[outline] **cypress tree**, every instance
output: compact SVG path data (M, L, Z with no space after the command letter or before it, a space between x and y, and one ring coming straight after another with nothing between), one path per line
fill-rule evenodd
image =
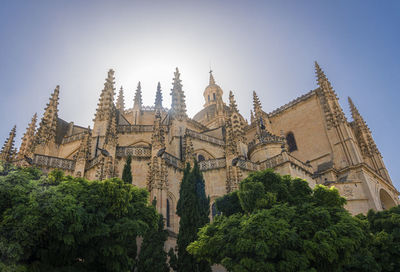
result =
M132 180L131 163L132 159L131 155L129 155L126 160L126 162L123 169L122 178L123 181L128 184L132 184Z
M178 272L195 271L207 272L211 270L209 263L205 261L197 261L193 256L188 253L186 249L189 244L197 239L197 234L200 228L209 222L209 198L206 197L204 180L196 160L192 171L190 171L190 166L188 163L185 169L180 189L180 196L177 205L177 215L180 216L180 220L179 231L177 240L178 252L178 260L177 264L178 268Z
M164 244L167 239L168 234L164 227L163 216L159 215L158 225L156 229L151 229L145 234L141 248L139 256L138 267L138 271L143 272L169 272L169 268L167 264L167 254L164 249Z

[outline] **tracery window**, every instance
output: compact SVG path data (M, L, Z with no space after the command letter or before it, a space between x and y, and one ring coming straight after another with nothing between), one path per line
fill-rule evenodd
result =
M288 146L288 151L290 152L294 152L292 151L298 150L295 138L293 133L291 132L290 132L286 135L286 139Z

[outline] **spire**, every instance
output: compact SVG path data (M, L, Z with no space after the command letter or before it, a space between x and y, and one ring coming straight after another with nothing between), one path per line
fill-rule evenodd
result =
M176 70L174 74L173 85L171 92L172 99L171 108L172 115L179 120L182 120L187 117L186 111L185 96L182 87L179 71L177 67Z
M16 126L14 126L11 131L10 130L9 136L6 140L1 150L0 155L0 160L3 160L7 162L11 162L13 160L15 153L14 145L14 141L16 133Z
M250 122L253 123L255 119L254 115L252 110L250 110Z
M142 99L141 84L139 80L137 87L134 98L134 108L137 109L141 109L142 105Z
M315 71L317 79L317 83L318 85L322 90L330 92L334 92L332 87L331 84L327 78L325 74L317 62L315 60Z
M210 72L209 85L215 85L215 80L212 73L212 70L210 70L209 74Z
M36 131L37 114L35 113L32 118L30 124L29 124L23 137L22 136L22 141L19 150L18 154L18 158L22 159L25 155L29 157L31 152L33 148L35 129Z
M115 92L114 83L114 70L110 69L107 76L105 84L104 83L104 88L101 93L99 101L97 110L95 116L95 121L99 121L108 120L110 117L112 113L114 106L114 90Z
M125 108L124 99L123 91L123 88L122 85L119 91L119 94L117 99L116 108L121 111L122 114Z
M229 96L229 100L230 104L229 106L231 111L233 111L238 112L237 105L235 99L235 98L232 91L230 91Z
M337 126L341 123L345 123L347 121L342 109L339 104L337 96L325 74L322 70L317 62L315 62L315 68L318 86L319 86L319 90L316 91L320 99L325 116L327 124L327 128L330 129Z
M361 150L364 155L372 155L370 154L375 153L379 154L378 148L377 147L372 137L372 134L369 128L350 97L348 97L348 101L350 106L351 114L354 121L355 128L358 133L356 133L358 142L359 142Z
M162 94L160 82L158 82L156 95L155 102L155 107L156 109L160 109L164 108L162 106Z
M258 120L262 114L262 107L259 99L255 91L253 91L253 107L255 116Z
M58 117L58 111L59 89L59 85L57 85L53 93L52 93L40 123L36 136L36 143L43 144L50 142L55 142L57 125Z

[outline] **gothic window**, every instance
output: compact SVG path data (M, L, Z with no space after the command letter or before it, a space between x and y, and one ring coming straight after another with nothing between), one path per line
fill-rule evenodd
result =
M216 99L216 95L217 94L213 93L213 98L214 102Z
M170 221L170 203L169 199L167 199L166 208L166 226L169 227L171 226Z
M208 101L210 101L210 95L208 95Z
M222 213L218 211L215 203L213 203L211 207L211 211L212 217L213 219L216 215L220 215Z
M294 152L292 151L298 150L294 135L292 132L290 132L286 135L286 139L288 146L288 151L290 152Z
M204 161L205 159L205 157L203 155L199 154L198 157L198 162Z

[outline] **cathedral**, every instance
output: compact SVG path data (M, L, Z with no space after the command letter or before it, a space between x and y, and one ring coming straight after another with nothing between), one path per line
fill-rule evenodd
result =
M305 179L312 188L317 184L336 187L347 200L346 208L353 214L365 213L370 209L378 210L387 209L399 204L399 193L393 185L376 144L365 121L350 98L348 100L353 121L348 121L339 103L334 89L319 65L315 63L317 88L268 113L264 111L257 94L253 92L253 108L248 122L238 110L233 92L229 92L229 101L223 101L223 90L216 82L211 71L208 85L204 91L204 108L191 118L187 115L185 97L179 71L175 71L170 95L172 99L170 109L164 108L161 86L157 86L154 105L145 107L142 103L142 95L140 81L137 87L132 108L125 107L124 92L121 86L115 101L114 71L109 69L94 117L92 127L83 127L61 119L58 115L60 86L56 86L44 111L42 118L36 129L37 118L36 113L27 128L18 151L14 148L15 126L11 131L0 153L0 160L12 162L18 165L34 165L46 171L61 169L67 174L92 180L120 177L127 157L132 156L131 166L134 185L148 189L151 199L157 198L157 210L163 214L171 238L175 236L179 228L179 219L175 212L184 165L197 159L206 184L206 193L210 198L210 218L216 214L215 199L238 188L238 183L252 172L270 168L281 174Z

